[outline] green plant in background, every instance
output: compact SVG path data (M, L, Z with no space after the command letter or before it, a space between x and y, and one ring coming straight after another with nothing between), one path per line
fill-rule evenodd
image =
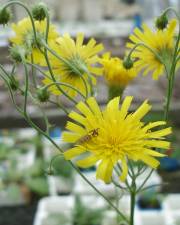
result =
M102 222L103 216L105 212L103 211L106 209L94 209L90 208L82 203L80 196L76 196L75 207L73 213L73 219L74 225L100 225Z
M47 177L45 173L46 165L45 161L41 158L36 157L34 162L33 165L23 170L18 168L20 159L18 158L32 150L28 148L33 144L31 142L30 146L28 141L27 144L24 140L23 142L10 146L7 145L2 143L0 145L0 154L1 166L0 175L3 191L5 188L8 192L9 193L11 189L12 191L17 193L21 192L20 187L24 185L31 191L41 196L47 195L49 191L48 188ZM16 195L19 196L19 194Z
M63 156L59 156L55 158L54 159L52 163L53 174L59 176L70 179L72 179L73 175L73 169L71 165L66 161L61 157Z
M37 158L34 163L29 169L25 171L25 175L23 179L24 181L24 182L31 191L41 196L45 196L48 195L49 191L48 183L47 180L47 176L45 172L46 168L46 164L43 159Z
M45 219L44 218L43 225L67 225L69 224L69 220L64 214L60 213L53 213L49 214Z
M162 200L162 196L157 193L153 188L150 189L145 191L139 195L138 200L138 206L142 209L162 209L162 205L161 204Z

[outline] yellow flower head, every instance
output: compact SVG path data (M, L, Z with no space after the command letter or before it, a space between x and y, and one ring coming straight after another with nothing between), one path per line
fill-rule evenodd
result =
M142 32L139 28L135 28L134 33L129 37L132 42L127 44L127 47L131 49L137 44L139 43L143 43L146 45L158 54L159 54L163 61L164 61L168 64L171 64L175 43L175 30L177 22L174 18L169 23L166 29L153 31L145 24L143 24L142 28L143 28ZM140 47L139 45L131 55L139 60L136 62L136 66L138 66L139 70L143 70L143 74L146 75L151 71L153 79L158 79L160 75L164 74L164 66L162 63L155 55L152 51L141 45Z
M35 41L33 30L30 18L24 18L16 24L12 24L12 28L15 35L9 40L11 41L13 45L22 45L28 49L30 53L29 55L32 54L34 59L34 62L39 63L42 57L42 53L40 51L37 47ZM46 19L42 21L34 21L35 25L36 33L38 38L43 38L45 37L46 27ZM50 42L54 40L58 37L58 34L54 26L52 25L50 25L49 29L48 42Z
M55 52L66 60L66 62L62 61L50 54L49 56L54 74L57 81L62 82L69 84L78 89L81 93L85 95L86 89L83 80L86 82L89 89L89 76L86 71L89 71L91 80L93 84L97 83L95 77L91 75L102 75L102 69L97 66L97 64L99 61L98 53L103 50L103 44L97 44L96 46L96 41L91 38L87 44L83 44L84 40L84 36L81 32L77 36L75 41L67 34L57 39L56 42L52 47ZM71 96L76 96L77 92L67 87L62 87L64 91L65 91ZM49 89L52 93L56 95L60 95L62 93L54 86ZM52 83L51 79L45 79L44 82L46 84ZM69 65L74 65L72 66ZM82 78L83 75L83 79Z
M104 180L108 184L111 180L114 166L119 162L121 163L122 171L120 178L123 182L126 179L128 170L127 159L136 161L140 160L152 168L157 168L159 161L154 157L164 157L165 155L151 149L156 148L168 149L170 145L168 141L163 140L165 136L171 133L171 128L165 128L157 130L157 127L167 124L163 121L160 121L147 124L144 124L141 120L152 107L145 101L134 113L128 114L129 107L133 98L132 96L127 96L123 102L120 109L119 104L120 97L117 97L111 100L103 111L101 111L96 101L93 97L89 98L86 103L81 102L77 104L76 108L78 109L80 113L73 111L68 115L74 122L68 122L66 127L68 131L63 132L63 140L74 144L74 147L68 150L64 154L65 158L69 160L81 154L84 154L84 159L78 160L76 162L79 167L86 168L98 163L96 175L98 179ZM156 128L156 130L152 129Z
M137 75L137 72L135 68L133 67L130 69L125 69L123 66L123 61L120 59L116 57L110 57L110 53L106 53L105 55L104 53L102 60L101 58L101 63L103 66L103 74L107 82L110 86L118 86L123 87L127 86L129 82L133 80Z

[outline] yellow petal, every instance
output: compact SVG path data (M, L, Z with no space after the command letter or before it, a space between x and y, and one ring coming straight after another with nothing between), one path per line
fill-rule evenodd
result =
M81 135L77 133L67 132L63 132L62 134L62 138L65 142L74 143L78 141L78 140L81 136Z
M126 179L128 172L128 168L125 156L121 161L122 162L121 169L122 167L122 172L120 178L120 179L123 183Z
M66 160L69 160L85 152L87 150L85 148L78 146L76 147L75 147L66 151L65 153L64 151L64 156Z
M112 114L117 112L119 110L119 106L120 96L118 97L116 97L109 101L109 103L107 105L106 111L109 115L113 115Z
M88 97L87 103L94 114L100 117L102 117L102 113L97 103L97 102L94 97L90 97L89 99Z
M81 124L84 125L86 124L86 118L79 114L73 111L67 116L70 118L74 120L75 121L76 121Z
M142 130L146 131L155 127L159 126L166 125L166 122L164 121L155 121L157 122L152 122L142 128L144 129Z
M144 103L133 113L132 118L137 119L135 120L140 120L143 116L144 118L144 115L148 114L146 113L150 111L151 107L147 102L148 101L144 101Z
M134 96L127 96L123 102L119 113L119 118L120 120L124 120L124 119L126 116L128 112L128 110L132 101L133 97Z
M69 121L68 121L66 126L66 130L67 129L76 133L78 133L83 136L84 135L86 134L86 130L84 129L80 126L76 124Z
M83 168L87 168L92 166L96 164L96 163L99 159L94 155L90 155L90 156L84 159L80 160L79 159L76 163L79 167Z
M172 128L168 127L170 128L166 128L161 130L148 133L145 135L148 136L150 138L160 138L168 135L172 133Z
M76 40L76 44L78 48L82 46L84 38L84 34L83 33L79 33L77 36Z
M76 106L76 107L81 113L87 117L88 116L92 116L92 112L91 111L88 107L84 102L79 102Z
M157 157L165 157L166 155L153 150L147 149L143 149L143 152L146 154Z
M154 169L155 169L159 166L160 162L154 158L148 155L142 154L140 155L139 153L139 159L141 160L146 164Z
M113 164L111 159L102 159L101 163L98 166L96 174L96 178L99 179L103 180L106 183L110 183L111 181L112 173L114 164L113 166Z
M158 140L146 140L144 141L144 145L145 145L149 147L154 147L158 148L169 149L170 147L170 142Z

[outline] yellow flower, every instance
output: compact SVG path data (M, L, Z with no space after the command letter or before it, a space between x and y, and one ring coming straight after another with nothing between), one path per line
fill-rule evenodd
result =
M132 49L135 45L139 43L143 43L148 46L158 54L159 54L163 61L167 64L171 64L172 58L173 53L175 45L175 30L177 22L174 18L169 23L166 29L152 31L147 25L143 24L142 28L143 28L142 32L139 28L135 28L134 33L129 37L132 42L127 44L127 47ZM156 57L152 51L143 46L138 46L132 54L132 56L138 59L137 63L136 61L136 66L138 66L139 70L143 70L143 75L147 75L150 71L152 74L153 79L158 79L160 75L161 75L165 72L164 70L164 66L160 60Z
M128 114L129 107L133 98L132 96L127 96L123 102L120 109L119 104L120 97L117 97L111 100L103 111L101 111L96 101L93 97L89 98L86 103L81 102L77 104L76 108L78 109L80 113L73 111L68 115L70 119L74 120L74 122L68 122L66 127L68 131L63 132L63 140L74 145L75 146L64 153L65 159L70 160L79 155L84 154L84 159L78 160L76 162L79 167L86 168L98 163L96 175L98 179L104 180L106 183L110 183L114 166L119 162L121 163L122 171L120 178L123 181L127 178L128 169L127 160L142 161L150 167L155 168L159 165L159 161L154 157L164 157L165 155L151 149L156 148L168 149L170 147L170 143L164 140L164 136L165 136L171 133L171 128L164 128L153 130L153 128L167 124L163 121L160 121L147 124L144 124L141 120L152 107L145 101L134 113Z
M116 57L110 57L110 53L106 53L105 55L104 53L102 60L101 58L101 63L103 66L103 74L107 82L110 86L118 86L123 87L127 86L129 82L133 80L137 75L137 72L135 68L133 67L130 69L125 69L123 66L123 61L120 59Z
M84 40L84 36L81 32L77 36L75 41L68 35L70 34L65 34L57 39L55 44L51 46L54 51L68 62L68 64L62 61L50 54L49 57L55 77L57 81L69 84L78 89L82 94L86 95L86 89L82 77L83 77L85 82L87 83L88 89L90 88L89 83L89 76L95 86L96 80L93 75L98 75L96 76L102 75L102 70L97 64L99 61L98 53L103 50L103 44L97 44L96 46L96 41L91 38L87 44L83 44ZM63 90L67 92L71 96L76 96L77 92L67 87L62 86ZM54 86L49 89L52 93L56 95L60 95L62 93ZM47 84L53 83L51 79L46 78L43 82ZM78 70L82 75L80 75L77 71ZM73 69L69 64L73 65ZM90 76L87 71L91 74Z
M28 49L30 53L29 54L29 59L32 53L34 60L35 63L39 63L41 60L43 56L42 54L36 45L34 35L32 26L30 18L24 18L16 24L12 24L12 29L14 32L14 36L9 40L11 41L13 45L22 45ZM38 38L43 38L45 37L46 27L46 20L42 20L44 21L34 21L37 35ZM50 25L48 38L48 42L50 42L54 40L58 37L58 34L54 26L52 25Z

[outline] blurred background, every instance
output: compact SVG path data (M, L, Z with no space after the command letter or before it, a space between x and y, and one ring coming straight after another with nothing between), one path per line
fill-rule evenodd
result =
M50 162L53 156L58 154L57 150L46 140L29 126L13 107L6 89L0 79L0 225L17 225L21 224L32 225L116 225L114 212L109 209L104 201L96 196L94 191L83 181L61 157L57 157L53 163L53 176L48 174ZM150 27L154 27L154 20L165 8L172 6L180 13L180 0L44 0L50 9L51 17L60 34L67 32L75 37L78 32L83 32L87 41L91 37L104 44L106 51L111 51L113 56L123 57L125 50L125 43L135 27L140 27L143 22L147 23ZM180 77L177 75L170 114L170 120L173 127L173 146L168 152L172 159L162 159L160 170L153 174L148 184L156 187L138 198L137 207L137 220L136 225L160 224L175 225L180 224L180 116ZM139 76L125 89L125 95L135 95L135 107L147 97L153 105L153 111L146 119L147 121L160 120L162 116L162 103L166 89L166 81L163 76L157 81L153 81L151 76L144 77ZM61 133L64 126L65 116L47 103L44 107L51 123L56 125L51 131L50 135L61 146L65 145L61 140ZM0 62L7 70L12 67L8 54L9 38L13 35L10 26L0 27ZM111 184L107 185L95 180L95 167L83 173L109 198L113 200L116 192ZM98 101L103 104L107 101L107 87L101 77L98 88ZM12 6L13 15L12 22L16 22L26 16L23 10L18 6ZM37 112L33 105L28 105L33 119L39 126L43 127L41 116ZM124 195L119 206L125 213L129 214L129 196ZM38 1L34 0L20 1L30 6ZM24 77L20 67L17 76ZM0 0L0 5L9 1ZM139 177L140 184L144 177ZM165 217L170 214L171 219ZM21 103L21 97L17 100ZM64 98L64 104L68 104ZM148 208L154 208L154 212ZM106 216L102 213L106 210Z

